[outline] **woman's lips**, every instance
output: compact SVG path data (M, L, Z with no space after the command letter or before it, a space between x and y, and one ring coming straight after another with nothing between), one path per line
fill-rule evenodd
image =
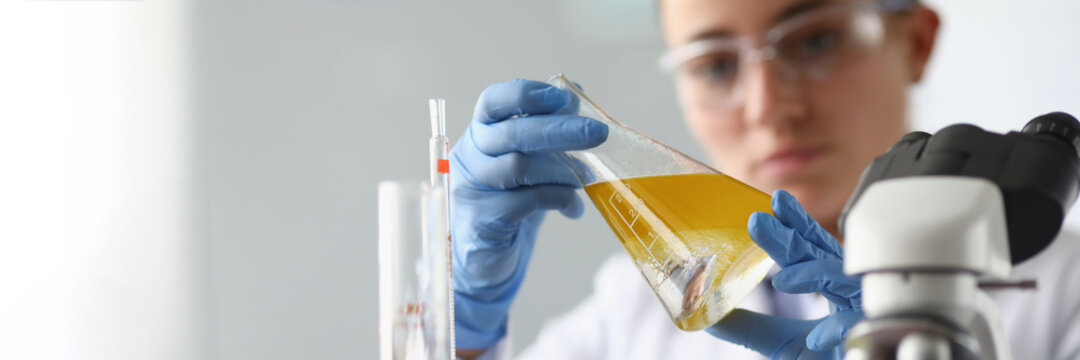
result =
M824 154L824 149L821 147L809 147L803 148L790 149L776 152L770 155L761 162L758 167L758 172L766 177L783 179L793 177L803 172Z

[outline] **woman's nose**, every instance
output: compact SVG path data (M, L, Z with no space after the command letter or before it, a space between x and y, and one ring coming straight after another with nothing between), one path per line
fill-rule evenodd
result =
M748 123L766 126L778 126L802 121L807 117L807 112L798 75L795 71L773 61L758 60L753 62L747 67L744 80L745 89L744 118Z

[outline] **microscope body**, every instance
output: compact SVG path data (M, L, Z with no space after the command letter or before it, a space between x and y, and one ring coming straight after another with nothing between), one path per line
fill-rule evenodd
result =
M920 176L881 181L869 188L851 214L845 233L845 273L862 274L863 309L869 319L848 334L849 358L893 358L880 352L895 352L896 359L1009 359L1008 342L1004 335L996 308L986 293L977 286L981 278L1006 279L1011 269L1002 196L996 185L982 178L939 176Z
M865 170L858 187L842 213L839 224L845 240L845 274L862 276L862 305L867 318L846 334L846 359L1011 359L1011 355L997 308L982 287L987 284L1008 287L1022 284L1007 281L1012 265L1032 257L1052 242L1080 187L1080 122L1065 113L1051 113L1032 120L1023 131L997 135L970 125L952 125L933 135L919 132L908 134Z

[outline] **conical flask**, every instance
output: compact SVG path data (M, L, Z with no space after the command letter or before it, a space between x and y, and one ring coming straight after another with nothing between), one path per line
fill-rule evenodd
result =
M609 126L609 135L604 143L592 149L565 152L562 157L578 178L593 203L621 242L677 326L688 331L700 330L718 321L747 296L766 274L773 263L767 254L753 243L747 231L747 220L754 211L771 212L770 196L681 153L615 120L588 98L574 82L559 74L548 79L548 83L574 93L577 106L569 106L564 111L600 121Z

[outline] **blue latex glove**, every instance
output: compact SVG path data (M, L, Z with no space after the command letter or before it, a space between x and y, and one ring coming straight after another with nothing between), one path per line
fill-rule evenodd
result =
M574 191L582 186L565 164L556 156L556 152L594 147L607 139L608 127L596 120L569 114L577 112L578 100L571 93L542 82L518 80L491 85L482 93L475 108L473 120L451 152L451 172L453 257L456 346L465 349L483 349L491 347L506 334L507 316L512 301L524 277L539 226L547 210L557 210L571 218L581 217L584 209L582 200Z
M864 317L861 307L861 285L858 278L843 274L843 252L837 240L806 213L794 196L780 189L772 197L773 216L763 212L753 213L748 222L748 230L753 240L774 259L781 269L773 278L772 283L777 290L788 293L820 293L829 299L831 314L821 319L813 320L800 320L784 318L737 309L707 330L710 334L730 342L744 346L774 359L842 359L842 341L848 330Z

